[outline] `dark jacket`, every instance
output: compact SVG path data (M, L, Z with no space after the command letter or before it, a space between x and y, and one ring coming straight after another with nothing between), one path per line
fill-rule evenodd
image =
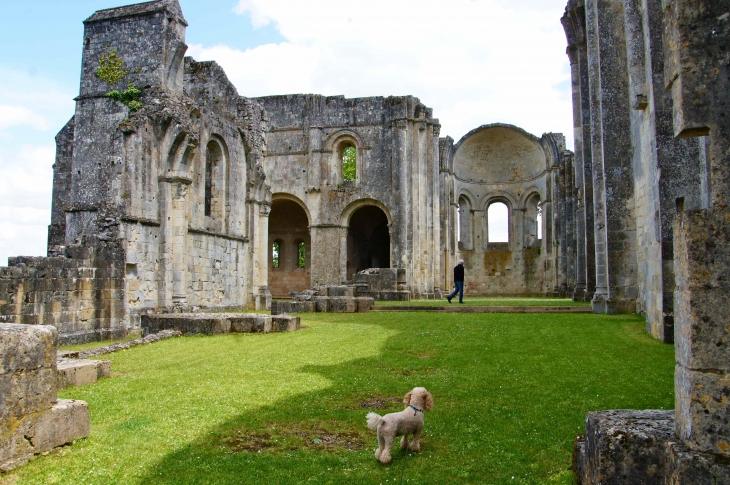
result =
M464 265L460 264L454 267L454 281L457 282L463 282L464 280Z

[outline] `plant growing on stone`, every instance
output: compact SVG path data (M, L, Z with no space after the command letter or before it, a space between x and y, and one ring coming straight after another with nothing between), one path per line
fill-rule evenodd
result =
M116 48L102 54L99 60L99 67L95 72L95 76L111 86L115 85L130 73L124 69L124 61L117 54ZM134 112L143 106L138 100L141 94L141 90L136 87L132 82L129 82L126 91L121 91L114 89L104 95L118 101L127 106ZM134 71L139 73L139 68Z

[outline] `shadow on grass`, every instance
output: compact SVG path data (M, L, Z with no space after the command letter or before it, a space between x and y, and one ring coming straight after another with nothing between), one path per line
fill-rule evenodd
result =
M643 322L634 316L519 315L482 317L446 315L409 319L399 316L372 316L370 322L399 332L388 340L381 355L331 366L304 366L295 371L323 376L332 384L324 390L301 394L228 420L193 443L164 457L140 483L179 484L304 483L394 483L404 476L404 483L573 483L569 468L573 438L583 430L587 410L619 408L671 408L673 401L673 350L643 335ZM392 466L381 466L372 455L376 444L375 432L366 429L365 414L372 409L380 414L402 410L401 396L418 384L427 387L435 397L434 411L427 414L421 453L395 452Z

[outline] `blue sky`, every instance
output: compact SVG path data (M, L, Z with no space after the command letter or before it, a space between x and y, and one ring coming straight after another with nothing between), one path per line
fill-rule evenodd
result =
M569 70L560 20L567 0L352 0L179 0L188 24L186 36L189 54L199 60L215 60L221 64L241 95L255 96L304 92L353 97L414 94L433 109L442 124L441 136L448 135L457 140L471 129L487 123L501 122L515 124L538 136L545 132L564 132L572 149L572 117ZM132 3L119 0L32 1L0 0L0 151L0 266L13 255L46 255L46 227L50 221L54 137L73 114L78 85L84 20L97 10Z

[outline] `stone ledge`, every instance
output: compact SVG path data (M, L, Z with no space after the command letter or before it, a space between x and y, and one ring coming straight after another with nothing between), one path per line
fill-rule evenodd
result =
M173 329L184 333L213 335L231 333L267 333L274 332L295 331L300 329L300 318L289 315L276 315L225 313L216 314L212 313L172 313L165 314L142 315L142 328L147 332L156 332Z
M85 385L96 382L100 377L109 377L111 373L111 362L106 360L91 360L77 359L59 358L57 362L57 389L60 390L70 387Z

